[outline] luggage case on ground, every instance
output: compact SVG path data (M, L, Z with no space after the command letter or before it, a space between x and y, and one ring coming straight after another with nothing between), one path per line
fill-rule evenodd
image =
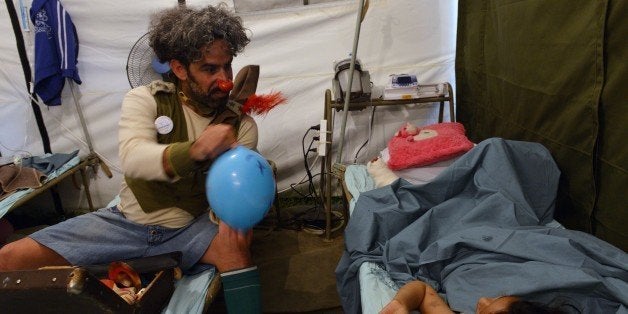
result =
M141 276L146 283L146 291L136 303L130 304L99 280L107 276L108 265L81 266L69 267L48 267L36 270L0 272L0 312L5 313L159 313L168 302L174 290L175 272L179 272L178 267L181 256L180 251L168 254L125 261L130 266Z

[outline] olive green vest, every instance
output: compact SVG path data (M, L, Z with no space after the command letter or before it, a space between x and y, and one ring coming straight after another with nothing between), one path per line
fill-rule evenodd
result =
M208 210L209 206L206 196L205 187L206 174L212 162L198 163L198 167L186 175L182 174L180 179L175 182L151 181L125 176L125 181L135 196L142 210L147 213L166 208L173 207L181 208L196 217ZM173 130L167 134L157 134L157 143L166 144L190 141L187 132L187 126L183 109L176 92L160 91L154 94L157 105L157 116L168 116L173 122ZM241 114L238 109L239 104L232 102L215 116L211 124L227 123L233 125L237 133L241 120Z

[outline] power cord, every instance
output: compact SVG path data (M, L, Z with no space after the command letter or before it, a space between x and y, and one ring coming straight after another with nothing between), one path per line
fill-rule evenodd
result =
M309 216L317 216L320 215L320 209L322 205L319 199L314 182L315 177L322 175L319 173L313 175L309 161L310 157L310 153L316 153L316 149L312 148L315 141L319 140L319 136L313 136L309 144L306 149L306 138L311 131L316 131L320 130L320 125L314 125L309 128L302 137L302 145L303 163L305 168L306 174L302 180L298 183L292 183L289 187L302 198L306 204L313 202L311 206L300 212L295 214L284 222L281 224L286 225L296 225L298 229L303 229L307 221L311 220ZM303 193L294 187L305 182L307 182L307 193ZM316 156L315 163L319 156ZM307 219L303 218L308 215Z
M314 130L314 127L311 127L305 134L302 140L302 147L304 159L304 164L309 183L308 184L308 188L309 192L308 197L314 196L313 197L315 208L319 208L320 206L318 199L318 197L314 183L314 177L311 172L309 168L310 168L308 161L309 153L313 152L312 147L315 140L313 137L311 140L307 150L305 150L305 139L310 130Z
M5 149L13 153L20 153L18 154L14 154L13 158L14 162L14 163L18 163L23 158L32 157L32 155L29 151L18 149L12 149L6 146L0 142L0 146L1 146ZM0 156L2 156L1 154L0 152Z
M370 141L372 137L372 133L374 122L374 116L376 108L377 107L373 106L371 112L371 114L369 120L369 130L367 139L361 146L355 154L353 164L357 164L357 160L360 152L367 144L370 144Z

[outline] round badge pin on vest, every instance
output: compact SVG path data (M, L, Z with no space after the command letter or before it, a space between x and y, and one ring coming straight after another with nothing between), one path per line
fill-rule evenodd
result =
M158 133L163 135L166 134L170 133L173 129L173 122L169 117L165 116L160 116L158 117L157 117L154 123Z

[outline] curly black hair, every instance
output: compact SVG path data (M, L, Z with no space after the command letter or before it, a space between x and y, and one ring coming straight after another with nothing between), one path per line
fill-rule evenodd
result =
M175 59L187 66L191 63L202 58L204 48L217 39L226 39L234 56L243 50L250 40L240 18L229 11L224 3L217 6L209 6L196 9L185 6L179 6L161 11L153 15L149 28L150 45L155 52L160 62L166 62Z

